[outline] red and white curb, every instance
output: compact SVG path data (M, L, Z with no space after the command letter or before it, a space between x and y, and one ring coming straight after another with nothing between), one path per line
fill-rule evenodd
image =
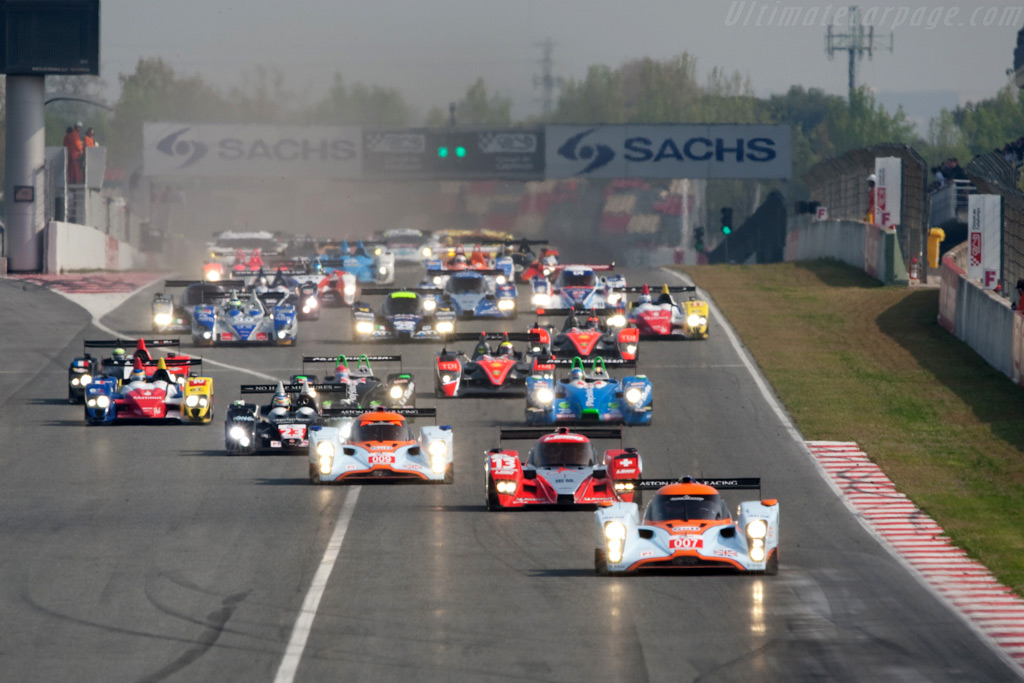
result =
M902 494L875 463L853 442L809 441L806 446L843 495L874 530L950 604L996 644L1011 660L1024 669L1024 601L996 579L984 565L970 558L943 535L943 529Z
M88 311L97 323L102 317L122 304L136 291L161 279L159 273L147 271L108 271L104 272L60 274L15 274L8 277L33 283L57 292Z

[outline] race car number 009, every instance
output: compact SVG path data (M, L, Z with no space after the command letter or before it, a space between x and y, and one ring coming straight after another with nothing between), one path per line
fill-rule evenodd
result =
M675 537L670 540L669 547L674 550L682 550L703 549L703 543L702 538L694 536L684 536L682 537Z
M369 455L369 464L387 464L389 465L394 463L394 455L388 454L373 454Z

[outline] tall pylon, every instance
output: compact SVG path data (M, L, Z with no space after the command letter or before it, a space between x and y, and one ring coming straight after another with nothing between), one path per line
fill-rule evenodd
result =
M542 91L541 101L544 115L550 115L554 108L554 96L555 88L562 85L563 79L553 75L553 53L554 43L552 39L548 38L536 44L542 49L542 56L540 62L542 74L533 76L534 87L540 87Z
M826 52L830 60L834 59L835 53L844 51L848 53L849 64L848 81L848 89L851 95L856 88L856 79L857 61L862 60L865 54L871 59L875 50L884 50L893 51L894 42L892 33L887 34L889 45L885 45L886 34L876 33L873 26L865 27L862 23L861 15L859 7L850 5L848 15L849 19L846 33L836 31L843 26L830 25L827 27L826 40Z

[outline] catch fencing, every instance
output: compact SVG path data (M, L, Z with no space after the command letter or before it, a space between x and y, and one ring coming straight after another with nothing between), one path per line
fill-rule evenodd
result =
M822 161L811 168L803 178L810 190L811 199L826 208L830 219L864 221L868 208L867 177L875 172L875 157L897 157L901 159L901 213L896 232L905 267L909 268L910 259L917 257L919 263L924 263L923 252L928 229L929 209L927 193L927 166L923 158L910 146L897 143L882 143L861 149L852 150L840 156Z
M1000 154L989 153L977 157L968 164L965 171L980 193L1000 195L1003 199L1003 220L1001 266L1002 277L998 293L1004 297L1016 297L1016 283L1024 277L1024 193L1017 187L1017 169Z

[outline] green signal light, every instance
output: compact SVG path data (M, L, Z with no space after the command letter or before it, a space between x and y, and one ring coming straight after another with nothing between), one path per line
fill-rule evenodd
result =
M731 233L731 227L727 226L722 226L722 233L726 235L732 234Z
M455 149L456 156L460 158L465 157L466 155L466 148L462 146L457 146Z
M448 157L449 153L448 147L443 146L438 148L437 153L438 157L443 158Z

